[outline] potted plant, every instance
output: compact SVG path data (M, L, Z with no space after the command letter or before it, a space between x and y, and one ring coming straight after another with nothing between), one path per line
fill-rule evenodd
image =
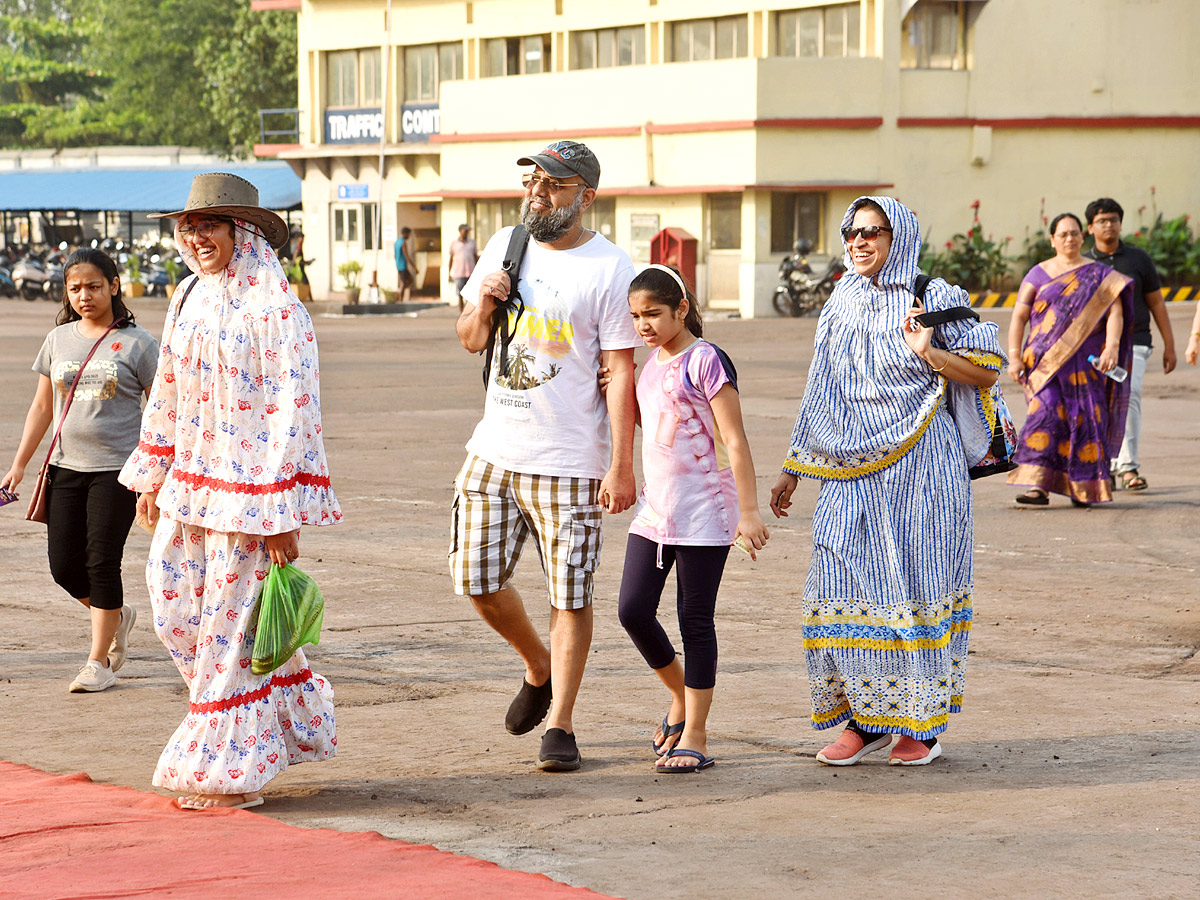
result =
M179 278L181 273L181 267L179 262L174 256L168 256L164 265L168 276L168 283L166 287L166 293L168 297L173 296L175 289L179 282Z
M343 281L344 289L350 296L353 302L357 302L359 279L362 269L361 263L355 260L350 260L339 265L337 270L339 275Z
M144 294L145 286L140 279L140 259L136 253L129 253L127 260L127 268L128 282L125 286L130 297L142 297Z

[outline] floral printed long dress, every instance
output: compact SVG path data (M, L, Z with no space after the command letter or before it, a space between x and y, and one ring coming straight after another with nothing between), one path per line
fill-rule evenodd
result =
M152 783L172 790L210 794L255 792L290 764L328 758L337 752L332 690L327 681L310 670L303 651L266 677L253 675L250 668L255 604L271 565L264 538L311 525L336 524L343 516L330 484L322 441L317 347L310 315L292 294L275 254L262 238L237 221L234 256L224 272L206 275L185 248L184 259L199 278L182 304L189 281L178 287L168 316L158 371L144 415L139 445L121 472L121 482L140 492L156 491L160 514L146 570L155 628L189 686L189 711L164 747Z

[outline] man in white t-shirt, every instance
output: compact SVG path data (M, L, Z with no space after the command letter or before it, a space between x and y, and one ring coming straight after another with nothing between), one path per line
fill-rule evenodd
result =
M626 296L635 271L627 254L582 224L582 215L595 199L601 167L593 153L581 143L560 140L517 163L534 169L523 176L522 223L530 234L517 284L525 309L508 311L511 342L504 353L496 346L483 415L467 445L468 457L456 480L450 565L456 593L469 596L482 618L514 647L526 668L522 688L510 706L505 723L509 733L524 734L539 725L554 700L539 753L538 769L553 771L577 770L581 763L571 717L591 644L593 574L600 558L602 510L618 514L632 505L636 492L631 460L635 413L633 349L641 344L633 327ZM462 293L466 305L455 326L463 347L476 354L488 346L494 311L509 296L511 284L501 267L513 229L505 228L490 239ZM528 617L521 596L510 584L522 546L532 534L547 578L551 608L549 649ZM613 372L606 394L599 392L596 374L602 364Z

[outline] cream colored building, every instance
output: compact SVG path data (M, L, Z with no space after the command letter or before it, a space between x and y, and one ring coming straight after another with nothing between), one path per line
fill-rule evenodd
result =
M874 0L748 4L721 0L407 0L378 0L254 0L255 7L296 9L299 19L299 89L296 144L259 146L257 153L287 159L301 176L309 273L317 296L340 288L337 264L355 258L387 288L396 284L391 247L400 226L414 228L421 288L453 303L444 254L460 222L470 223L480 244L515 217L520 194L516 159L560 138L582 139L602 161L600 193L587 221L640 261L649 261L649 237L664 227L680 228L697 240L697 288L702 301L749 315L770 315L777 266L797 235L810 237L825 252L840 252L838 228L844 207L861 192L888 192L914 207L935 244L969 227L975 199L988 232L1020 241L1037 226L1043 197L1047 213L1081 210L1095 196L1114 196L1125 205L1130 227L1155 186L1158 206L1170 215L1200 211L1200 65L1192 45L1200 27L1200 4L1193 0Z

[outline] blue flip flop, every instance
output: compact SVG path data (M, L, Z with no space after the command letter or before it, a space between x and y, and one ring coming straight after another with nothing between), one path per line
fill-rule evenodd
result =
M668 759L675 756L687 756L696 760L696 764L681 766L664 766L661 762L656 765L656 770L661 773L674 774L683 774L695 772L712 767L715 763L715 757L707 757L696 750L674 748L664 756Z
M668 725L668 717L664 716L661 726L663 737L662 743L654 743L652 740L652 747L657 756L663 756L669 753L671 748L667 748L666 744L669 739L674 736L682 733L685 727L685 721L681 721L673 725Z

